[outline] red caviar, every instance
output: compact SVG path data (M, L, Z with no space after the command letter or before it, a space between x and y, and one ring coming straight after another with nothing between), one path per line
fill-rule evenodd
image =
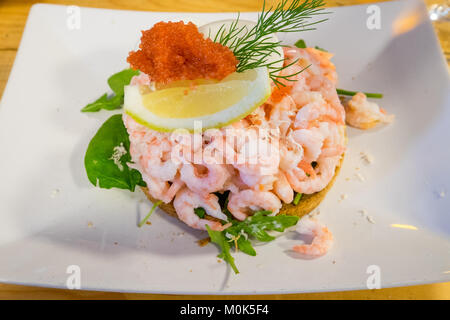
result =
M171 82L180 80L213 79L219 80L236 71L237 60L233 53L229 48L214 42L210 39L205 39L194 24L190 22L186 24L182 21L178 22L160 22L156 24L150 29L142 32L140 50L130 52L127 60L133 69L137 69L149 75L154 82L167 84Z

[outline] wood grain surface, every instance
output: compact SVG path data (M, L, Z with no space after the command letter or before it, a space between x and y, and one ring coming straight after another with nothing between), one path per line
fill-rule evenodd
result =
M13 0L1 0L0 5L0 97L6 84L16 53L30 8L35 3L48 3L101 8L168 12L181 11L193 12L254 11L259 11L263 0L130 0L126 1L114 0L85 0L71 1L65 0L43 1ZM450 299L450 282L434 284L374 290L348 291L344 292L279 295L245 296L199 296L140 294L101 292L74 290L65 290L4 284L0 284L0 299L206 299L279 299L283 300L292 299ZM433 22L434 26L439 38L448 63L450 56L450 22ZM326 0L328 6L339 6L357 4L365 4L375 2L370 0ZM427 5L442 2L442 0L426 0ZM278 1L266 0L269 5Z

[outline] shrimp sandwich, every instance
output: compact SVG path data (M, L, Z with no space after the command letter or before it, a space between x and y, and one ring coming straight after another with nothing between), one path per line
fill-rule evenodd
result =
M337 74L334 66L330 61L332 54L315 48L277 47L276 54L283 57L275 72L269 72L267 67L239 70L242 62L226 44L215 42L201 34L194 24L170 23L157 23L152 29L143 32L139 51L129 52L128 61L132 68L140 71L125 89L123 121L130 139L131 166L139 171L146 186L141 188L152 202L160 201L160 206L164 211L196 229L222 230L227 219L225 212L240 222L257 210L266 210L278 214L301 216L310 212L322 201L338 173L346 146L345 123L345 112L336 91ZM195 122L200 123L201 129L195 127Z

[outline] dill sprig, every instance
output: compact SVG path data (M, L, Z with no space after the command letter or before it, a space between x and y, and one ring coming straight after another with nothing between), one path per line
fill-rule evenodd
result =
M237 72L242 72L246 70L261 67L268 67L270 78L278 85L284 85L280 80L293 81L291 78L304 70L304 69L294 74L283 76L279 75L280 71L296 63L295 61L285 66L279 67L275 66L284 59L268 62L268 57L274 53L279 54L276 49L281 45L281 41L275 41L271 38L271 34L285 32L295 32L315 30L313 26L328 19L323 19L316 21L310 20L315 16L329 13L324 11L324 0L292 0L289 5L289 0L281 0L279 4L266 10L265 2L264 0L262 11L258 16L257 22L255 26L248 30L246 26L238 27L239 17L239 13L237 18L228 28L223 24L213 40L231 49L238 60Z

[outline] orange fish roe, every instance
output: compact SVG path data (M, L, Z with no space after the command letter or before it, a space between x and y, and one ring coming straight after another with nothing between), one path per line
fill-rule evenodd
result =
M180 80L211 79L221 80L228 75L236 71L237 60L233 53L229 48L204 37L193 23L185 23L182 21L178 22L160 22L156 24L150 29L142 32L140 50L130 52L127 60L133 69L137 69L144 73L148 74L153 81L166 84L171 82Z
M292 87L288 86L273 86L271 96L270 98L273 103L277 103L281 101L286 95L290 94Z

